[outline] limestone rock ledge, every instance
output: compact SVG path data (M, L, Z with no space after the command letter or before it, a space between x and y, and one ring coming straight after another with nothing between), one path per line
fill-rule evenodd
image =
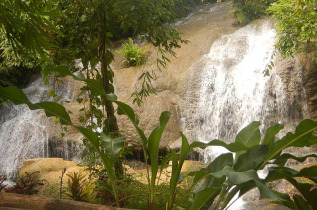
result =
M71 210L75 209L86 210L119 210L123 208L117 208L106 206L100 205L81 202L70 200L51 198L43 196L28 195L24 195L9 193L2 193L0 196L0 207L17 208L21 209L42 210L51 210L55 209L62 210Z
M83 166L79 166L76 162L63 160L62 158L36 158L38 159L34 159L24 160L23 164L19 173L21 175L25 175L25 172L30 173L36 172L40 172L39 175L39 179L43 179L47 182L51 184L58 183L60 182L60 178L62 174L63 169L66 168L66 172L65 174L82 171L86 173ZM63 182L66 183L68 179L68 176L64 175L63 178Z

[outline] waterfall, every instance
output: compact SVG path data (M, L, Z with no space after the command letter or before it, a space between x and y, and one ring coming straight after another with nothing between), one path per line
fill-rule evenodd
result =
M269 126L276 123L284 124L287 131L291 130L299 121L307 116L307 106L298 107L293 111L294 99L290 97L278 73L277 69L272 68L270 76L264 76L263 71L271 61L274 50L275 32L273 24L268 20L262 20L242 28L229 35L224 35L218 40L213 43L208 54L204 56L189 69L188 89L185 98L184 107L182 107L182 115L183 129L186 135L197 141L208 142L213 139L220 139L228 142L233 141L238 131L253 121L259 121L262 123L261 130L263 131ZM204 161L208 162L226 150L216 147L204 149L201 153ZM298 84L299 90L297 100L306 100L304 91L300 83ZM300 73L298 82L301 82Z
M75 145L68 145L71 143L65 142L63 147L71 147L63 149L62 153L59 151L55 151L56 143L50 141L48 127L51 121L51 119L46 118L44 111L40 110L31 110L25 105L14 106L10 103L8 107L1 107L0 110L0 167L0 175L6 175L9 179L14 177L18 172L22 164L24 159L55 157L61 157L69 159L73 156L68 154L68 150L74 150ZM42 78L38 78L24 89L23 90L33 104L34 103L42 101L49 101L50 97L48 91L48 87L43 84ZM70 83L57 89L57 93L62 99L64 101L71 99L71 92L69 87Z

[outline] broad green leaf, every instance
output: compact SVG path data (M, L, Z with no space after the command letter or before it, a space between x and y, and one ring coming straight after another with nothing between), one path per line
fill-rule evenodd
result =
M306 200L309 205L314 209L317 209L317 191L310 191L311 187L315 186L308 183L302 183L298 182L294 179L292 178L288 178L290 179L287 179L301 194Z
M239 185L244 184L251 181L254 182L257 187L260 191L262 196L266 198L271 199L282 201L286 201L289 199L287 195L279 193L270 189L264 184L263 184L261 180L258 176L255 170L251 170L242 172L237 172L229 166L225 166L224 169L218 172L212 173L212 175L218 178L220 178L224 176L228 178L231 183L235 185Z
M215 189L209 188L207 188L203 190L196 194L194 201L190 209L191 210L199 210L203 208L206 202L207 202L220 190L216 188Z
M152 171L151 180L151 184L154 188L157 175L158 167L158 158L159 146L162 135L165 128L170 118L170 113L168 112L162 112L160 118L160 122L159 126L154 129L150 135L148 141L148 149L151 162L151 173Z
M123 148L126 140L124 136L119 137L117 138L113 138L109 136L102 132L100 135L101 140L103 143L108 154L114 159L116 159Z
M271 167L267 170L269 170L269 172L265 179L265 183L267 183L278 180L288 178L294 176L295 176L299 173L295 170L290 168L284 167Z
M16 87L7 87L5 88L0 88L0 99L4 101L10 100L11 101L16 105L22 104L26 104L32 110L39 109L43 109L48 117L55 116L59 118L62 125L72 125L69 115L66 110L63 106L57 103L53 102L42 102L34 104L29 101L27 97L24 93L23 91Z
M48 117L55 116L59 118L62 125L72 125L72 123L70 119L70 117L64 106L54 102L42 102L34 104L34 107L40 107L36 109L43 109Z
M260 142L261 138L260 129L259 131L260 122L256 121L254 121L244 128L238 133L236 137L235 142L241 143L250 148L253 146L258 145Z
M62 77L71 76L72 74L72 73L68 67L66 66L62 66L63 65L54 67L49 66L45 67L42 71L44 75L45 74L47 75L51 72L57 72L61 78Z
M275 139L275 135L279 133L284 127L284 126L280 124L276 124L272 126L267 129L264 139L262 141L262 145L270 145L274 143Z
M89 86L91 92L93 96L106 96L106 94L103 88L103 86L102 81L93 79L87 79L85 80L84 80Z
M293 197L293 199L296 204L298 208L298 209L307 210L313 210L311 206L309 205L308 205L307 201L303 199L304 198L300 196L295 194Z
M74 126L75 128L81 132L84 136L86 138L90 141L95 148L95 149L99 151L99 139L97 134L91 130L87 128L79 126Z
M317 165L315 165L310 167L304 168L298 172L300 173L297 174L297 176L301 176L314 177L317 179ZM315 181L316 183L316 180Z
M143 130L138 127L139 121L139 120L136 114L135 114L133 109L128 105L124 103L117 101L114 102L118 105L118 112L117 110L118 115L126 115L130 120L134 126L138 133L141 139L142 143L142 145L145 151L147 148L147 141L148 141L143 131Z
M287 161L287 160L292 159L302 163L303 162L308 158L311 157L317 158L317 155L313 154L308 155L301 157L297 157L293 155L288 153L285 153L283 154L276 159L276 160L272 163L280 166L284 166Z
M221 146L227 149L232 152L235 152L244 151L248 149L248 147L247 147L241 143L236 143L236 142L228 144L227 145L224 141L218 140L213 140L208 143L198 142L194 142L190 144L190 146L191 150L195 148L199 148L204 149L209 146Z
M175 193L177 185L180 181L180 173L185 159L190 151L190 146L186 137L183 133L181 133L182 141L182 145L179 153L180 153L178 157L178 161L173 161L172 164L173 164L172 169L172 176L170 180L170 188L169 201L168 205L172 207L175 199Z
M290 199L288 195L287 194L283 194L276 191L272 190L269 188L264 184L257 180L254 181L262 196L265 198L273 200L284 201L290 201Z
M17 88L18 87L10 86L12 87L0 88L0 98L2 101L6 101L8 100L12 101L15 105L24 104L30 104L30 102L29 100L21 89Z
M264 160L265 153L266 155L268 151L268 146L266 145L257 145L247 150L247 152L239 156L237 161L234 165L234 167L233 167L235 171L245 171L250 170L252 169L257 170L259 166Z
M292 146L299 147L309 146L310 139L314 137L312 134L317 128L317 122L312 120L303 120L297 127L295 133L289 133L280 140L276 141L272 147L269 152L265 157L265 159L261 166L258 168L262 169L267 163L270 160L278 158L279 154L285 149Z

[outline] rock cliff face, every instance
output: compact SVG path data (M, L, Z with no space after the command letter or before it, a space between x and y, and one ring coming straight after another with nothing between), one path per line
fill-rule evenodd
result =
M161 149L166 149L168 145L179 147L179 132L183 130L182 113L191 111L188 107L199 99L199 83L201 71L204 66L204 62L198 62L204 55L208 54L213 43L224 35L231 34L239 29L233 26L236 20L231 12L232 4L228 2L218 4L208 4L199 8L192 14L176 23L176 27L182 34L183 39L189 40L190 44L183 44L180 49L176 49L177 57L172 58L166 69L158 69L156 61L157 51L152 47L147 48L147 64L138 68L131 67L126 69L122 64L123 57L115 53L115 61L113 62L115 91L120 100L132 106L140 118L140 127L144 129L147 137L158 124L160 113L164 111L170 111L172 115L162 138ZM299 55L291 59L282 60L277 56L275 63L277 73L283 82L288 94L285 98L285 115L292 114L288 116L290 120L295 119L309 118L317 120L317 61L312 59L313 52ZM69 127L64 139L59 135L62 131L61 127L44 118L44 112L37 117L43 119L48 134L47 151L43 157L61 157L65 159L71 159L78 156L78 146L81 142L81 135ZM141 107L133 104L131 94L140 89L142 82L137 79L145 71L153 72L156 76L153 85L157 93L146 98ZM137 151L141 150L140 140L131 122L125 116L118 116L120 131L125 134L130 145ZM63 104L72 112L71 117L73 122L80 124L78 120L80 114L78 110L83 106L73 102ZM75 99L80 91L81 83L75 82L72 79L64 83L71 83L68 88L69 98ZM271 80L271 98L268 103L274 104L276 97L273 90L275 83ZM228 59L224 64L229 71L236 61ZM267 124L277 121L274 112L266 119ZM58 95L65 95L65 89L60 89ZM197 119L194 123L201 124L203 120ZM186 117L195 115L195 113L188 113ZM306 94L297 94L302 91ZM245 39L238 42L244 43ZM245 46L241 45L241 50Z
M313 51L311 53L299 55L297 57L298 61L300 64L303 74L303 84L306 90L308 102L308 106L311 120L312 119L317 120L317 58L313 59L312 60L313 55Z
M140 117L140 125L148 136L154 128L158 125L160 113L163 111L170 111L172 115L163 136L161 144L161 149L165 148L180 137L179 133L182 129L180 107L182 102L181 98L186 94L188 88L193 88L185 86L188 84L186 80L195 80L195 75L189 76L187 70L205 54L209 52L211 44L221 36L232 32L237 29L233 25L235 19L229 12L232 8L231 3L224 3L220 4L210 4L200 8L192 15L180 21L176 24L178 29L182 34L182 38L191 42L176 50L177 58L171 58L171 63L168 64L166 69L158 70L156 62L156 54L155 49L151 48L148 51L147 63L144 67L136 68L122 68L122 57L116 55L116 60L113 65L115 76L114 81L116 92L120 100L131 105ZM143 71L155 72L156 77L152 83L158 95L152 95L146 98L142 106L139 107L132 103L131 93L140 89L141 83L138 79ZM137 150L141 148L139 138L132 125L127 118L120 116L118 121L121 132L125 134L131 146Z

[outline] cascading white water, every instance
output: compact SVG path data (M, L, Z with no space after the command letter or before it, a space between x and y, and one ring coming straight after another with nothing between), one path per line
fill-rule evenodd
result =
M39 110L32 111L25 105L20 105L18 106L12 106L9 108L2 108L0 122L0 141L1 145L0 150L0 174L5 175L9 178L13 177L17 172L23 160L29 158L44 157L48 157L48 135L43 122L43 112ZM49 95L46 87L42 83L42 79L38 79L23 90L32 102L38 102L42 100L48 100Z
M15 106L11 105L7 108L3 106L0 110L0 175L6 175L8 179L13 178L17 173L22 164L23 160L27 159L62 156L64 158L68 159L67 151L74 148L63 149L65 154L56 154L57 152L53 148L49 148L52 142L49 142L49 134L47 128L47 126L49 119L45 117L44 111L40 110L35 110L31 111L26 105L21 105ZM48 87L43 84L42 78L40 78L30 84L23 90L32 103L51 100L48 91ZM67 85L57 89L57 94L65 101L71 99L71 93L68 83ZM69 145L65 142L66 148ZM76 145L71 145L69 146L73 147Z
M207 142L213 139L220 139L226 141L233 141L235 136L239 130L253 121L262 121L262 129L275 123L281 123L286 125L286 131L293 127L297 122L289 111L288 106L289 101L283 83L273 67L270 76L265 77L263 71L270 62L274 50L275 32L273 25L270 21L265 20L258 23L254 23L238 30L231 34L222 36L219 40L215 41L211 47L210 52L193 65L189 70L191 78L196 78L189 81L185 105L182 109L183 127L185 134L197 141ZM203 161L208 162L225 151L220 148L213 147L202 151ZM304 118L307 111L307 107L300 107L301 117Z

